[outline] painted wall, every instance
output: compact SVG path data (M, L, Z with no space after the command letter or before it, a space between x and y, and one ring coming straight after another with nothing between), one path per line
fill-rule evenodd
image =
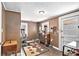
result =
M1 57L1 43L2 35L1 34L2 34L1 30L2 26L2 22L1 24L2 20L2 5L0 1L0 55Z
M26 29L28 36L27 34L28 38L27 40L36 39L40 36L38 36L39 32L39 23L34 22L30 21L20 21L25 24L27 27L27 29ZM27 24L28 25L26 25L26 24Z
M52 29L52 31L50 31L50 35L51 45L57 48L59 48L59 33L58 35L59 31L59 17L55 17L57 18L51 18L53 19L49 20L49 28L51 29L52 28L56 27L56 31L54 33L54 30Z
M6 24L5 13L5 9L2 3L2 44L6 39Z
M2 5L0 1L0 42L1 44L1 39L2 39L1 35L2 31L1 33L2 24L1 21L2 23Z
M38 28L37 23L33 22L28 22L28 38L32 40L33 39L39 38L38 37Z

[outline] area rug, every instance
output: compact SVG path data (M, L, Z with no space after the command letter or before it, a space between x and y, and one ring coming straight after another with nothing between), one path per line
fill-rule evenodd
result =
M26 56L37 56L44 53L49 51L48 47L44 46L46 45L35 43L33 43L27 46L23 47L23 50Z

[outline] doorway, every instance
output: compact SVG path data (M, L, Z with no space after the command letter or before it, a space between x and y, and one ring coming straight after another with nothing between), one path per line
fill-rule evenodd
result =
M62 20L62 28L63 32L62 30L63 39L62 37L63 43L63 53L64 51L63 55L72 55L74 54L69 52L71 51L72 53L75 49L79 49L79 15L75 15L77 16L73 16L65 18Z
M63 33L62 33L64 38L63 39L63 45L65 45L70 44L70 43L79 41L78 38L79 40L78 34L79 36L79 16L73 16L71 17L70 17L63 19ZM72 47L73 45L76 49L77 45L76 44L72 44Z
M26 43L28 35L28 23L21 22L21 30L20 28L21 32L21 38L22 46L26 46Z

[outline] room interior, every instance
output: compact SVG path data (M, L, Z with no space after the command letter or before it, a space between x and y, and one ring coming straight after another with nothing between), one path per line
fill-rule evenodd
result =
M0 49L1 47L0 53L1 51L0 55L3 56L79 56L79 3L77 2L62 2L64 3L60 2L1 2L0 5L1 5L0 7L1 11L0 9L1 14L0 18L2 23L0 27L1 32L0 36L1 34L0 47L1 45Z

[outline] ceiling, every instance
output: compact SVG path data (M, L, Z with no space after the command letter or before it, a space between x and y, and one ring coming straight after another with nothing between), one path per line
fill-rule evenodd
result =
M79 3L77 2L3 2L4 5L6 10L9 10L17 12L21 12L21 20L30 21L38 22L41 21L45 20L53 16L59 15L70 11L75 9L79 8ZM39 12L39 11L44 11L40 13Z

